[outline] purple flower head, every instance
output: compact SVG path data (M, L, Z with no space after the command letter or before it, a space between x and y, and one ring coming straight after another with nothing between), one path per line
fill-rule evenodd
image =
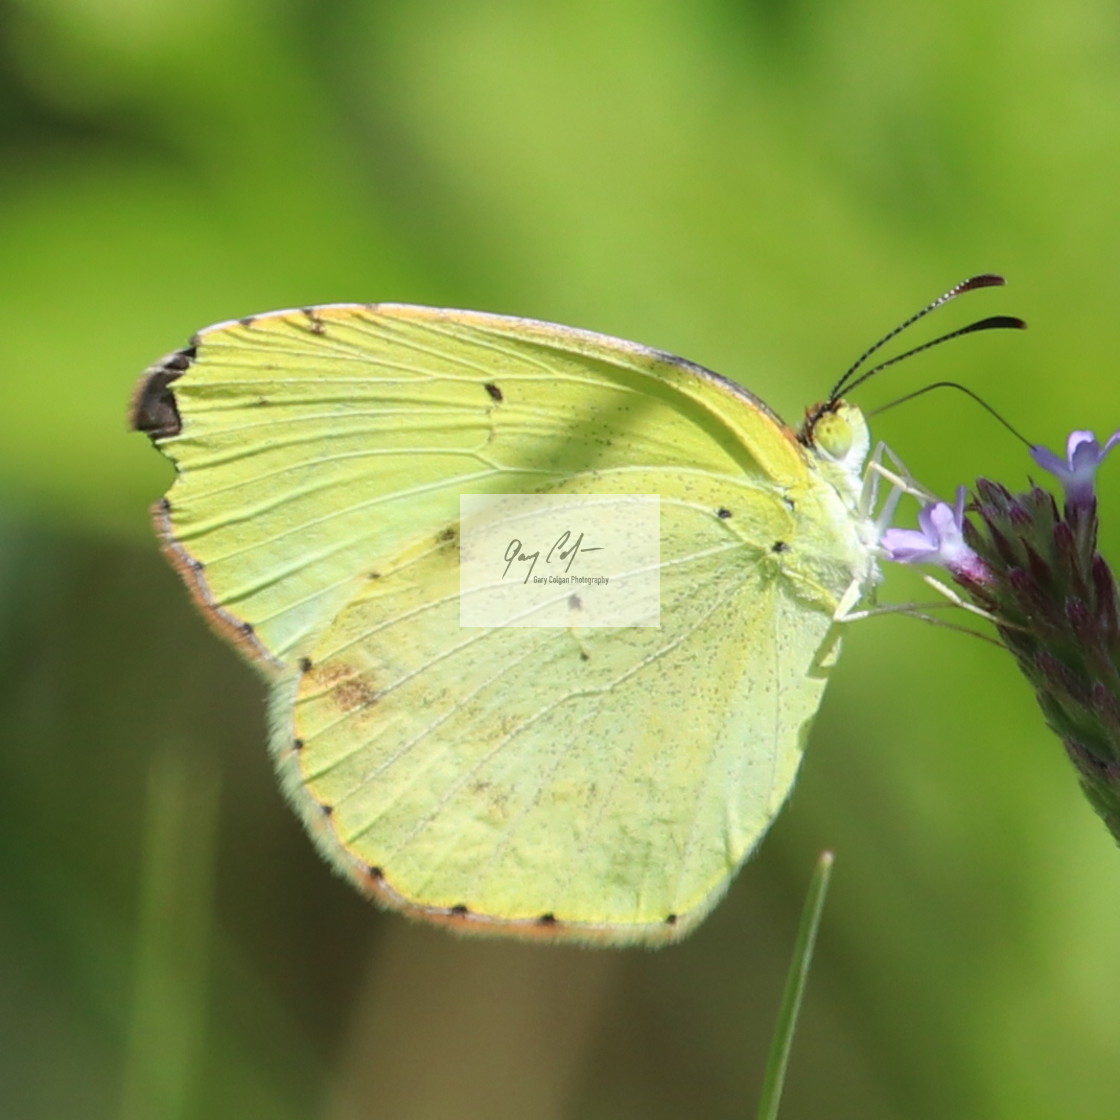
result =
M883 533L880 543L891 561L911 564L930 563L946 568L953 574L980 583L986 583L989 574L985 564L964 539L964 510L967 488L960 486L954 506L944 502L927 503L919 513L920 530L888 529Z
M1064 461L1060 456L1041 446L1031 446L1030 453L1038 465L1056 476L1064 488L1067 502L1072 506L1087 506L1094 500L1094 480L1097 469L1107 454L1120 440L1120 431L1115 432L1102 447L1092 431L1076 430L1068 436L1066 457Z
M969 539L990 573L989 583L961 583L965 597L993 619L1000 642L1011 652L1036 694L1049 726L1059 735L1091 804L1120 842L1120 588L1107 562L1097 549L1098 513L1089 478L1087 504L1068 500L1063 511L1054 495L1038 486L1017 495L992 480L977 479ZM1070 465L1076 470L1078 449L1091 441L1095 460L1103 454L1090 433L1076 431L1070 441Z

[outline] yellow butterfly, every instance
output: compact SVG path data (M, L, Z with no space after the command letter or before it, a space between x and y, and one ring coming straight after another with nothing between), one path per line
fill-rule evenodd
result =
M633 343L528 319L399 305L342 304L267 314L212 326L146 372L133 402L132 420L176 466L177 478L154 512L163 546L212 623L258 665L272 683L271 748L284 789L329 863L379 903L464 932L613 943L660 943L680 938L712 908L788 796L839 645L837 615L878 583L877 533L863 478L870 438L862 413L833 394L796 433L738 384L688 361ZM581 500L650 495L659 505L660 625L582 626L576 594L566 624L548 626L461 626L460 499L463 494L565 496ZM983 276L950 292L997 281Z

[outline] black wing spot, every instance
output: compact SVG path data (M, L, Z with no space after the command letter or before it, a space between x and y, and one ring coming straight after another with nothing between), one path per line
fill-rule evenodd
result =
M243 327L249 328L253 326L257 318L255 315L251 315L240 318L238 321Z
M789 551L790 547L788 543L778 539L771 547L771 551L774 553L784 553Z
M251 623L245 622L238 627L241 633L246 636L253 636L255 632Z
M783 495L783 499L786 504L790 510L796 510L796 504L794 500L790 497L786 495Z
M310 672L313 666L311 659L307 657L304 657L299 660L299 668L301 673L305 674Z
M172 511L171 503L169 499L164 497L159 500L160 510L166 515L170 515Z
M373 580L377 580L382 578L381 573L377 571L371 571L368 575L367 579Z
M465 916L470 913L468 907L464 904L457 904L450 908L449 913L454 916Z
M204 563L196 558L191 557L188 562L190 567L193 572L198 573L202 572L205 567Z
M456 539L457 535L457 530L453 527L448 527L441 532L437 538L438 543L447 543Z
M570 609L577 610L581 610L583 605L580 596L574 593L568 598L568 605Z
M373 880L382 881L384 878L384 874L380 866L370 865L366 869L367 876Z
M586 650L580 649L580 659L583 661L590 661L590 654Z
M732 513L727 507L720 507L717 512L717 516L722 519L729 519L732 517Z
M558 920L553 912L549 912L540 916L537 920L537 924L544 926L553 926L557 924Z
M490 397L496 402L502 402L504 398L501 389L494 383L486 383L485 388Z
M132 429L146 433L154 440L178 435L181 431L182 424L174 394L170 387L190 366L196 354L196 349L192 346L175 352L155 363L146 370L135 392L129 412L129 423Z
M324 816L328 817L328 818L332 816L334 810L332 805L324 803L320 805Z
M304 742L301 738L297 738L293 740L292 747L293 750L298 753L304 748Z
M675 913L671 913L665 917L665 924L672 926L676 924L678 920L678 915Z

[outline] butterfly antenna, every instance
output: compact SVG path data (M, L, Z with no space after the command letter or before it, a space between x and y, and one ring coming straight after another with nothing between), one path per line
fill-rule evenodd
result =
M903 396L867 414L870 418L934 390L942 388L952 388L964 393L988 412L1016 438L1029 448L1033 446L1002 414L970 388L960 383L949 381L940 381L926 386Z
M974 276L958 284L911 316L884 336L860 355L857 359L838 381L826 399L830 402L834 402L844 393L849 391L856 382L852 380L869 358L901 333L935 310L966 292L981 288L1006 285L1005 279L1001 275L988 273ZM859 377L858 381L865 380L869 373Z
M1027 324L1024 320L1010 316L994 316L970 324L929 341L878 364L848 382L830 396L829 403L836 401L840 393L847 393L881 371L913 356L966 334L993 329L1026 329Z

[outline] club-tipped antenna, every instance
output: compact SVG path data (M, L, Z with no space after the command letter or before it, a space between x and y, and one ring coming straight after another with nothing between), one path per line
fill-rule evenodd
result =
M884 405L867 414L869 418L937 389L944 388L952 388L964 393L988 412L1016 438L1029 448L1033 446L1001 413L974 391L961 383L950 381L940 381L925 386Z
M833 403L843 394L875 372L893 363L888 362L861 376L856 380L852 380L869 358L901 333L935 310L963 293L976 289L1004 285L1006 280L998 274L987 273L974 276L958 284L901 323L864 352L841 377L826 399ZM916 353L929 346L909 352ZM968 332L960 331L955 334Z
M830 402L835 401L841 393L849 392L879 372L911 357L966 334L993 329L1026 329L1027 323L1020 318L1002 315L989 317L972 323L931 340L882 362L863 372L830 396Z

